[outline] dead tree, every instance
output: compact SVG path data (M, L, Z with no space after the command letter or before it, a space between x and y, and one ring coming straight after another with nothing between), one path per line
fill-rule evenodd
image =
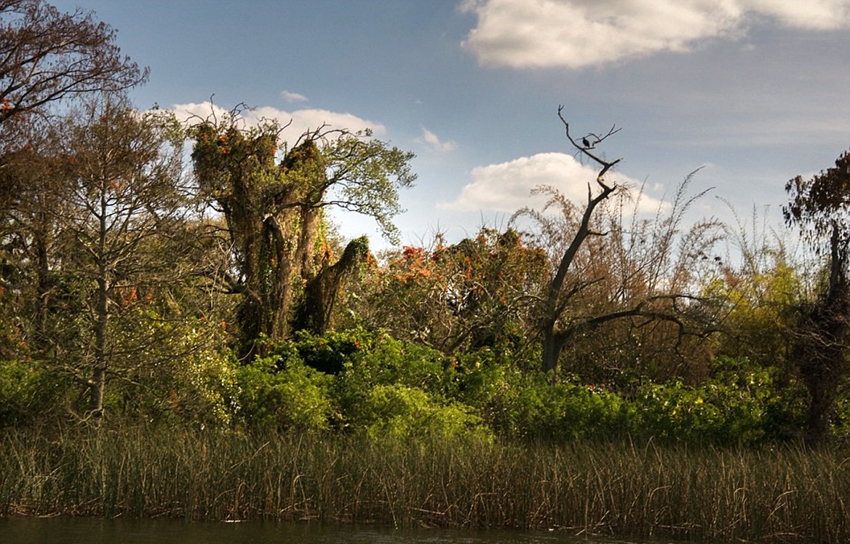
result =
M594 196L592 187L588 184L588 202L583 213L577 230L571 242L560 260L554 276L548 286L543 307L543 318L541 323L543 335L543 371L547 372L555 369L561 352L568 337L564 332L556 329L557 322L569 301L569 293L564 293L564 282L578 252L588 237L602 235L591 230L591 221L598 206L610 197L618 188L617 184L606 180L605 176L621 159L609 161L602 158L588 146L579 145L570 133L570 126L563 114L563 106L559 106L558 115L564 126L566 136L571 145L582 155L599 165L600 169L595 180L600 192ZM596 140L597 145L620 130L613 127L606 134Z
M719 223L710 220L699 222L683 235L679 233L679 226L685 210L706 191L688 199L685 194L690 176L680 186L670 213L660 214L645 230L647 249L640 258L630 257L621 222L611 221L605 233L596 215L613 195L623 194L624 186L609 178L611 171L622 159L608 160L597 151L607 139L620 131L615 127L602 134L590 133L576 141L561 108L557 110L567 138L579 157L598 165L597 177L587 186L587 202L581 210L552 188L540 188L536 191L552 194L548 207L553 203L560 205L568 217L566 222L554 226L543 213L525 208L514 215L530 217L560 239L550 279L539 299L539 330L542 340L542 371L547 372L556 370L563 348L581 335L585 335L612 321L633 320L638 327L652 322L665 321L677 331L676 342L681 343L683 337L704 333L706 329L693 327L695 316L701 315L698 297L687 292L692 280L693 261L700 252L707 252L719 237ZM674 257L674 241L684 235L691 250ZM603 253L616 250L621 255L620 271L616 272ZM591 248L593 238L609 240ZM584 140L593 143L587 147Z

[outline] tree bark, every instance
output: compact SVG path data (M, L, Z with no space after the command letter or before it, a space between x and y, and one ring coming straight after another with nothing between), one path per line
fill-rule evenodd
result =
M542 369L544 373L556 370L558 361L563 347L563 343L554 332L554 324L547 327L544 332L543 345L543 354Z

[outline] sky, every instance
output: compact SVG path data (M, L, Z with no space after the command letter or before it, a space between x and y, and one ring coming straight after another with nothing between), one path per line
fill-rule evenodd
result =
M621 181L645 188L644 205L651 207L673 195L677 185L696 169L690 193L711 190L690 209L692 220L713 216L733 223L735 213L745 220L755 211L780 227L785 182L798 175L808 177L833 165L836 158L850 147L850 0L235 0L51 0L61 11L88 10L117 30L116 44L137 63L150 68L150 81L130 93L138 108L153 106L206 115L213 106L229 110L242 103L254 109L245 115L293 121L282 137L295 142L302 131L325 123L353 130L372 128L376 137L417 155L411 165L418 178L414 188L402 190L401 203L407 211L396 218L404 245L425 245L439 231L452 241L476 233L481 226L504 228L516 209L544 204L530 190L541 184L554 186L580 204L595 173L570 147L557 114L560 105L575 137L621 128L597 149L606 159L623 159L616 168ZM375 223L345 212L333 214L343 236L369 235L374 248L387 247Z

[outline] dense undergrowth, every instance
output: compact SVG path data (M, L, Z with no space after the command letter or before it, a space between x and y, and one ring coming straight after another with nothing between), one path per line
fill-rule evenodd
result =
M34 363L0 365L0 390L3 426L0 441L0 515L72 515L185 518L190 520L261 519L488 528L557 529L584 534L682 537L701 540L787 542L844 542L850 535L850 512L845 499L850 493L850 459L844 446L846 402L839 402L832 423L830 447L811 450L800 445L806 410L805 390L777 367L760 367L744 359L716 358L709 377L694 386L677 379L658 382L624 375L609 383L590 384L565 374L554 384L552 376L528 370L519 358L487 348L452 358L418 343L400 341L385 333L353 329L319 335L299 333L295 339L268 346L266 355L244 365L226 355L163 391L161 379L148 391L139 383L111 389L104 420L72 419L66 382L51 377Z
M715 358L711 376L694 386L677 379L659 382L625 376L611 383L589 384L569 375L554 384L550 375L527 371L514 361L488 348L452 358L420 344L396 340L385 333L354 329L317 336L301 332L296 339L270 347L268 354L244 366L228 356L163 391L160 379L149 391L134 383L124 390L116 386L106 401L108 418L127 423L140 422L202 428L256 431L337 433L383 437L498 438L523 442L543 440L556 443L577 439L621 439L720 446L773 444L796 440L802 437L807 403L804 389L776 367L758 367L745 359ZM35 362L0 365L0 422L6 426L31 426L70 408L58 401L69 385L40 370ZM832 420L832 435L839 440L847 434L847 401L840 402Z

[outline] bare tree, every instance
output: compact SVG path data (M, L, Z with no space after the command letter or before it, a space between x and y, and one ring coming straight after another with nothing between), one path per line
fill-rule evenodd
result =
M589 133L576 141L560 107L558 113L568 140L577 153L599 166L594 185L588 184L587 203L581 210L552 187L537 188L536 192L547 194L550 198L544 210L521 209L511 221L523 217L532 219L540 229L539 245L554 248L552 275L541 296L538 308L539 328L542 339L542 367L544 371L555 371L563 348L576 338L613 321L639 319L639 325L660 320L672 324L679 338L687 332L686 315L695 313L695 295L686 292L696 263L718 238L719 226L715 221L700 222L683 235L685 250L674 256L675 245L683 215L691 203L703 193L688 200L685 194L688 179L680 187L671 211L640 227L634 226L627 237L621 222L623 215L609 214L607 225L598 214L616 196L626 198L625 187L608 178L609 173L622 159L606 160L598 151L601 145L620 130L614 127L602 134ZM554 218L548 215L552 207L561 213Z
M73 13L62 13L53 6L42 0L0 0L0 124L24 112L36 111L49 103L71 96L98 91L118 91L137 85L146 79L148 70L142 70L127 57L121 55L119 47L114 43L115 31L107 24L95 21L91 13L78 10Z

